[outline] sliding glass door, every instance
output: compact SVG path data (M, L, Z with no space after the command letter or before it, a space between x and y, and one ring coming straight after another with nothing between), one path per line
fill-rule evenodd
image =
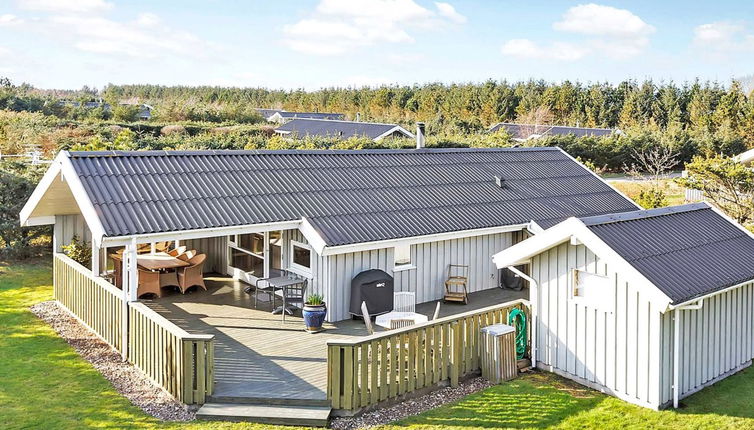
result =
M228 264L233 274L243 279L251 280L270 276L271 270L274 275L274 269L280 269L282 265L282 231L273 231L272 232L240 234L229 236L229 257Z

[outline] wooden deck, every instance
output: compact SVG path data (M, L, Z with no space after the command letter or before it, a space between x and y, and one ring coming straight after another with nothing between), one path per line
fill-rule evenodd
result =
M254 309L253 296L242 292L247 285L224 277L209 277L207 281L208 291L197 291L184 295L177 292L165 294L161 299L145 300L144 303L190 333L215 334L215 397L239 397L260 399L307 400L326 400L327 381L326 344L328 339L364 336L367 332L362 321L351 320L326 325L326 331L316 334L305 333L300 315L286 317L285 324L281 320L281 316L270 314L270 304L260 300L259 309ZM469 305L444 304L440 307L442 317L516 299L528 297L528 290L519 292L496 289L471 294ZM417 311L432 317L436 301L417 305Z

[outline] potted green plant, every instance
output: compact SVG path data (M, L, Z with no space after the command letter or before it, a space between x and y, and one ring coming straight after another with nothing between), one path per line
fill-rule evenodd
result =
M325 304L323 296L319 294L310 294L307 298L302 312L306 327L306 332L315 333L321 331L327 312L326 304Z

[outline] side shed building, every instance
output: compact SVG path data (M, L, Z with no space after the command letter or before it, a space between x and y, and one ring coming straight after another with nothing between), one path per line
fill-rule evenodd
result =
M534 321L533 334L534 361L537 367L556 373L638 405L658 409L672 404L677 407L679 400L750 365L754 356L754 235L704 202L689 205L567 220L495 255L492 259L500 269L530 262L530 282Z

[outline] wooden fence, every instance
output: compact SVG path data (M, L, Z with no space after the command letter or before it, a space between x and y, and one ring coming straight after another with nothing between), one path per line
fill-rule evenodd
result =
M54 297L71 313L109 344L120 351L127 351L127 359L177 399L188 404L202 404L213 391L214 355L214 335L190 334L139 302L128 303L128 311L125 316L128 321L128 339L127 348L123 348L124 333L123 328L124 309L123 292L103 279L91 276L91 271L64 255L56 253L54 257Z
M382 332L355 340L328 340L328 397L334 409L354 410L377 404L426 387L434 386L446 381L455 387L461 377L480 371L480 328L488 325L507 322L509 312L517 308L528 311L529 303L525 299L437 319L426 323L401 329Z
M91 271L63 254L55 253L53 264L53 278L54 298L84 324L106 342L118 350L122 350L123 330L123 292L102 278L91 276Z

